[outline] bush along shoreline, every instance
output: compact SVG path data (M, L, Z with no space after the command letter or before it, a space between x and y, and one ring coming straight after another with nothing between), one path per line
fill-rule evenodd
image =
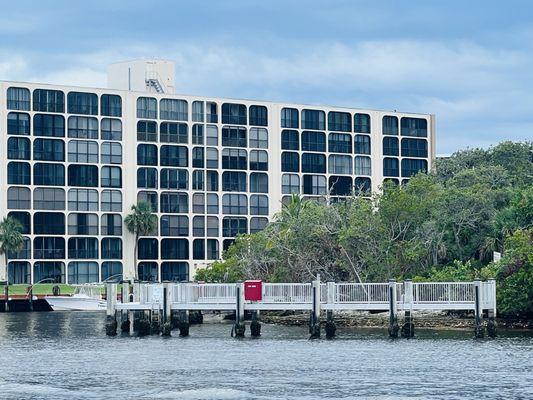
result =
M306 200L294 194L263 231L239 236L223 255L223 259L197 272L195 279L208 282L234 282L244 279L260 279L271 282L310 282L319 273L324 281L386 282L390 278L420 281L466 281L491 278L497 279L498 315L503 321L533 320L533 142L504 142L488 149L469 149L436 160L434 170L412 176L407 183L399 185L393 182L385 182L379 192L371 195L355 188L353 196L340 200L328 195L316 200Z

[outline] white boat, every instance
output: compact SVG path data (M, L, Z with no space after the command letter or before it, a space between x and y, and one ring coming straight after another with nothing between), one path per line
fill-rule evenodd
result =
M74 294L70 296L61 295L59 296L45 296L45 299L54 311L62 310L79 311L105 311L107 306L106 300L101 298L101 285L81 285L76 287Z

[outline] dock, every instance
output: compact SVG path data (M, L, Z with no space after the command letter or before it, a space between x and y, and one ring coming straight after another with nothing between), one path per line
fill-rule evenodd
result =
M319 276L315 281L308 283L266 283L259 281L248 281L236 283L136 283L122 286L123 293L119 297L125 301L118 301L116 282L106 285L107 310L106 331L108 335L115 335L120 321L120 327L123 332L137 331L141 334L158 333L169 336L172 329L179 328L181 337L189 335L190 313L217 311L235 312L235 321L231 331L233 336L244 337L246 329L244 318L245 312L253 315L250 326L251 336L260 336L260 311L309 311L309 332L311 338L320 338L321 326L325 326L326 338L335 337L334 313L342 311L381 311L389 313L388 333L390 337L414 337L414 312L423 310L446 311L473 311L475 318L475 337L480 338L486 334L492 337L496 335L496 280L464 282L414 282L407 280L400 282L393 280L383 283L321 282ZM403 312L403 320L400 326L399 311ZM326 319L322 319L324 312Z

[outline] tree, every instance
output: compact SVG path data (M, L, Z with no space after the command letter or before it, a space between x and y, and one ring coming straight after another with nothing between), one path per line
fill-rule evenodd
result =
M138 245L139 237L148 235L154 231L157 227L157 217L152 212L151 205L146 202L139 202L138 204L131 207L131 213L127 215L124 221L129 232L135 235L134 254L134 267L135 271L134 273L135 279L138 279L137 256Z
M23 244L24 239L21 233L22 229L22 226L19 221L11 217L5 217L0 223L0 254L3 254L4 258L4 265L0 267L0 281L7 281L7 275L8 253L9 252L20 250Z

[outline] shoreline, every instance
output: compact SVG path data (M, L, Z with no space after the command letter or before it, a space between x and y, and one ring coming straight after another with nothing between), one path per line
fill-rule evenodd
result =
M415 327L420 328L451 330L465 330L474 329L475 325L475 321L473 316L454 315L443 312L416 312L412 314ZM339 327L376 328L387 328L389 323L389 316L387 312L375 314L364 312L346 312L342 313L337 313L334 317L335 324ZM262 313L260 318L262 322L272 324L291 326L301 326L308 325L309 317L308 313L300 313L289 315L274 314L276 313ZM533 320L500 318L495 318L499 328L505 329L522 330L533 330ZM398 322L401 326L403 322L404 318L403 312L398 313Z

